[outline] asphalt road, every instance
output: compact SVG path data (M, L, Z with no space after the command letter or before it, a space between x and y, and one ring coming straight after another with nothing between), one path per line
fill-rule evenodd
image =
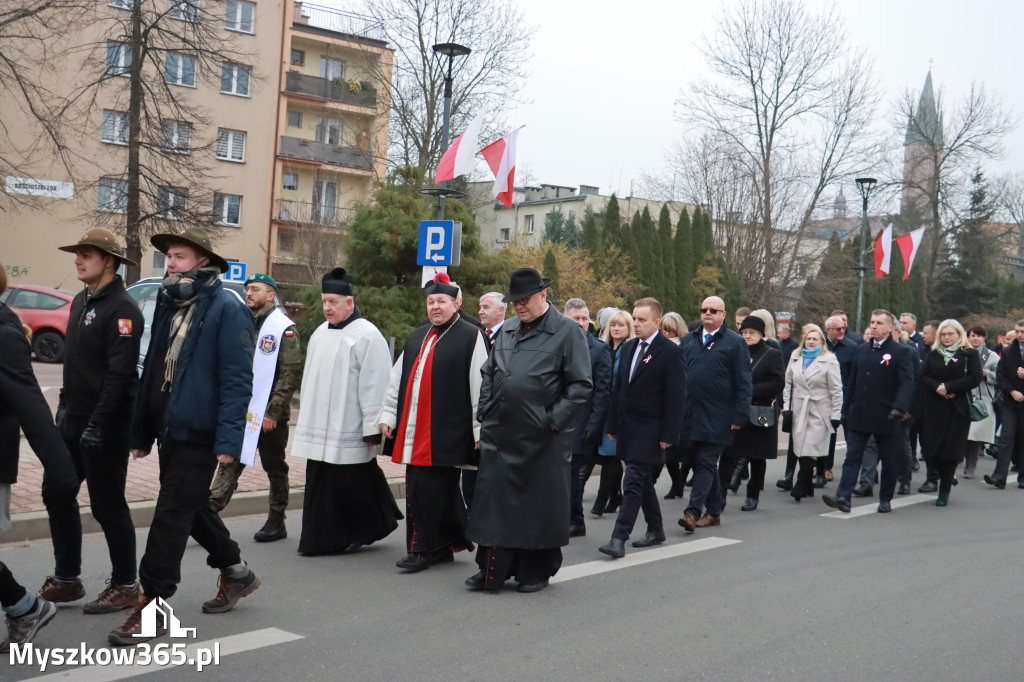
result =
M822 680L1018 680L1024 538L1019 522L1024 489L992 490L976 479L955 487L949 508L935 508L932 495L897 499L925 502L898 508L892 513L833 518L818 497L798 504L773 486L784 464L779 460L769 463L769 486L756 513L740 513L741 495L730 495L722 526L687 537L674 523L685 506L681 500L662 502L670 537L666 547L629 551L625 560L613 561L596 552L611 532L614 518L588 519L588 537L571 540L559 581L538 594L517 594L511 582L503 594L470 593L461 582L477 570L468 554L416 575L403 575L392 563L404 554L404 526L382 542L353 556L303 558L296 555L301 513L289 515L290 538L265 546L250 540L263 517L240 517L227 522L264 585L227 615L201 615L200 604L216 592L216 576L198 545L190 544L183 563L181 591L170 601L183 626L198 628L197 641L223 640L248 651L222 656L219 666L202 673L206 680ZM105 646L106 634L124 615L89 616L67 606L37 638L38 646ZM26 585L36 589L53 565L48 542L0 547L0 556ZM85 579L90 597L101 589L109 566L101 535L85 539ZM74 671L64 680L109 679L129 671L104 668ZM200 680L194 671L171 667L145 675L146 679ZM0 681L38 677L38 668L5 665L0 665ZM989 471L994 460L984 458L978 471ZM597 485L592 481L586 498L587 510ZM663 475L659 488L663 495L669 483ZM646 555L657 560L631 566ZM645 531L641 520L633 537ZM140 557L146 534L140 531Z

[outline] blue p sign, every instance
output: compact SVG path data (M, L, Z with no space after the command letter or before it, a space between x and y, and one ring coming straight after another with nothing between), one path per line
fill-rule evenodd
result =
M239 262L229 262L229 268L225 276L225 280L230 281L244 282L246 278L246 264Z

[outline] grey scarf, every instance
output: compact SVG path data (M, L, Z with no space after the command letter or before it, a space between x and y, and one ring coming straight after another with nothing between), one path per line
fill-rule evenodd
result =
M170 392L177 363L195 313L195 304L197 300L196 288L219 274L219 269L212 267L205 267L185 273L170 275L163 281L162 288L172 300L177 308L170 325L168 352L165 359L165 371L164 382L161 387L161 391Z

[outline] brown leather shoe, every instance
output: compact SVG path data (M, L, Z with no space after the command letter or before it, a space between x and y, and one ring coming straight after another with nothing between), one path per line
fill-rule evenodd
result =
M83 598L86 595L84 586L81 580L77 578L70 582L61 581L54 576L48 576L39 590L37 595L45 600L55 603L64 603L76 601Z
M691 513L685 513L683 517L679 519L678 524L688 533L693 533L698 524L697 520Z
M706 514L694 524L699 528L705 528L715 526L719 526L721 523L720 516L713 516Z
M87 614L102 614L115 612L136 607L139 601L140 591L138 581L131 587L116 584L108 580L108 585L99 595L96 599L84 605L82 610Z

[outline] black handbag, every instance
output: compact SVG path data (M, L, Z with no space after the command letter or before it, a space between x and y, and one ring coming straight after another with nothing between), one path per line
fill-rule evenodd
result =
M793 426L793 413L791 409L785 410L781 413L782 417L781 430L785 433L791 433ZM790 387L790 398L791 404L793 399L793 385L792 378L791 376Z
M749 411L748 424L754 427L767 429L775 426L776 422L775 402L774 398L770 406L749 405ZM768 352L765 352L751 368L752 375L754 370Z

